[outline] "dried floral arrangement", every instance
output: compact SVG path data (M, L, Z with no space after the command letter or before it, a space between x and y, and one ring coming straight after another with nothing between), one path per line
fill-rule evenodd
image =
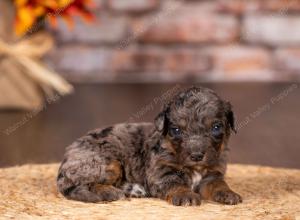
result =
M22 35L32 28L36 23L44 19L48 20L52 27L56 27L58 17L60 17L65 20L65 21L71 29L74 25L73 17L78 16L82 17L85 21L89 22L93 21L94 17L90 10L94 5L91 0L13 0L15 5L16 11L15 26L15 30L18 35Z
M41 30L41 26L44 26L45 22L49 22L51 27L55 28L57 24L57 19L62 18L68 25L71 30L74 25L73 17L79 16L88 22L92 22L94 17L91 11L94 3L90 0L1 0L0 5L0 9L8 15L14 14L11 16L0 15L0 26L5 23L6 28L2 34L0 29L0 109L16 109L35 110L43 107L46 101L58 94L62 96L71 93L73 89L72 85L62 78L60 75L49 69L42 63L41 58L54 46L54 40L50 33Z

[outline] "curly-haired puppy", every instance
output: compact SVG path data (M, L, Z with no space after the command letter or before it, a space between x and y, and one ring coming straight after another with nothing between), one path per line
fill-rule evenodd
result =
M234 117L230 103L224 101L211 89L194 87L180 92L169 101L155 119L155 123L125 123L93 131L76 141L66 149L65 157L59 169L57 180L58 189L66 198L76 200L88 202L113 201L128 197L154 197L163 199L174 205L200 205L202 199L233 205L242 202L241 196L231 190L224 180L224 175L226 170L227 150L227 145L231 130L235 130L234 125Z

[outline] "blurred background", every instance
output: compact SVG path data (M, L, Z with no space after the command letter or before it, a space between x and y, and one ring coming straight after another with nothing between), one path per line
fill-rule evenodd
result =
M300 1L294 0L124 0L94 0L92 5L88 0L70 0L62 6L49 10L33 9L37 3L33 0L22 1L4 0L0 5L0 38L9 45L15 45L31 39L40 32L48 33L54 44L37 57L46 69L44 75L37 76L32 64L23 56L33 57L25 47L16 48L0 45L0 167L4 167L29 163L42 163L57 162L62 159L65 147L91 129L125 121L137 122L144 121L152 121L160 109L164 99L184 87L191 85L199 85L211 88L233 104L238 131L230 140L230 162L294 168L300 168L299 154L300 98ZM40 79L48 74L47 69L71 83L74 87L73 93L63 96L73 90L64 82L65 88L46 83ZM22 87L27 79L17 77L12 81L10 72L16 67L20 69L19 75L29 77L27 88ZM6 35L13 26L12 21L17 22L18 38ZM37 40L36 47L41 49L44 44ZM8 69L6 59L11 61ZM42 21L40 17L53 22ZM55 92L48 92L51 87Z

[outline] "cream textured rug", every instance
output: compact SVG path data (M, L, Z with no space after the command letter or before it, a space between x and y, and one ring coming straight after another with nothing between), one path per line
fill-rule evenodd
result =
M58 164L50 164L48 165L28 165L4 169L0 169L0 219L18 219L22 220L31 219L124 219L130 220L139 219L145 220L150 219L156 220L163 219L220 219L224 220L229 219L267 219L300 220L300 170L277 169L273 168L255 166L235 165L229 166L227 179L232 188L238 192L244 197L244 201L241 205L231 206L227 206L205 201L200 207L175 207L156 199L133 199L130 201L121 201L105 204L90 204L66 200L57 191L55 182Z

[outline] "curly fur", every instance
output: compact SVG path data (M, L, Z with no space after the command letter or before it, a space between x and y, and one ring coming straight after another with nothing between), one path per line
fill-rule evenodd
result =
M212 90L200 87L193 87L180 92L169 100L155 119L155 123L126 123L92 131L66 148L65 157L59 169L57 180L58 189L66 198L76 200L89 202L112 201L128 197L154 197L163 199L174 205L200 205L202 199L207 199L226 204L236 204L242 201L241 197L230 189L224 180L226 169L229 136L234 127L234 116L229 102L225 102ZM216 126L216 130L212 130Z

